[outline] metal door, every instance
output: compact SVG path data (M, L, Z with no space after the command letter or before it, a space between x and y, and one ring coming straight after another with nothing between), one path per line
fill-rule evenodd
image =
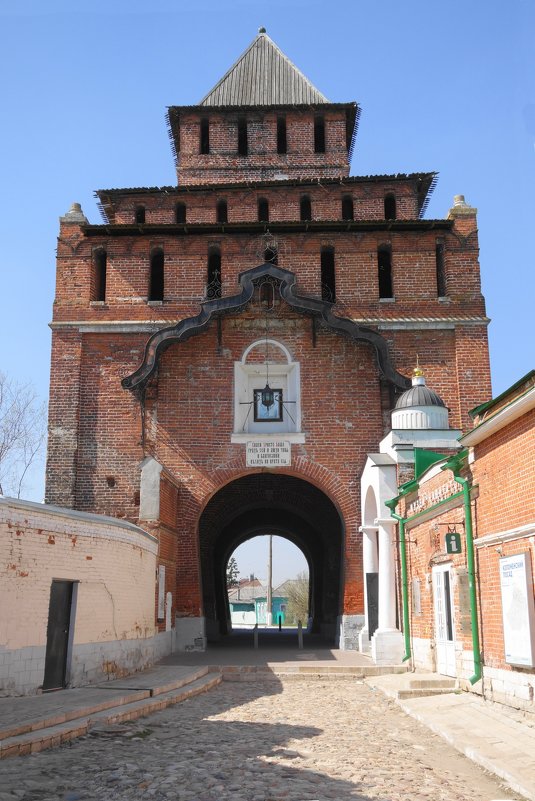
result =
M43 685L43 690L50 690L63 688L65 684L72 600L73 581L52 580L47 633L47 641L45 661L45 671Z
M366 592L367 608L368 630L368 635L370 640L378 626L378 573L374 572L375 573L366 573Z
M454 628L453 605L451 579L451 564L433 566L433 582L435 629L436 663L437 672L450 676L456 676Z

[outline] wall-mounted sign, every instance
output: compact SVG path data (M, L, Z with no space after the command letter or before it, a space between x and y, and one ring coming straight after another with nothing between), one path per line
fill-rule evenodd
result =
M164 565L158 565L158 611L157 616L159 621L163 621L165 613L165 574L166 570Z
M264 441L248 441L246 451L246 465L249 467L268 467L289 466L291 463L291 445L289 441L275 440L271 441L268 440Z
M535 602L533 592L531 565L529 553L524 552L513 556L505 557L500 559L500 576L505 654L506 663L527 667L535 667Z
M445 536L446 552L449 554L454 554L461 553L461 537L459 533L455 532L448 532Z

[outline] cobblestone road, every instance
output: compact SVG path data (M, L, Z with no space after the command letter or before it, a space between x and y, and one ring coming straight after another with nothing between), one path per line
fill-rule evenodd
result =
M214 691L135 722L103 728L59 749L0 763L0 801L59 801L130 801L144 799L187 801L318 801L355 799L389 801L469 801L519 798L404 713L383 695L360 682L307 681L253 683L224 683Z

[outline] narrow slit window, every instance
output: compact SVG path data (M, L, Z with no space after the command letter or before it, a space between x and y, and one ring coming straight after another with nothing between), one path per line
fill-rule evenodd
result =
M324 153L326 149L325 124L325 121L323 116L316 116L314 122L314 151L317 153Z
M175 207L175 219L176 223L181 224L186 222L186 204L182 202L178 202Z
M386 220L396 220L396 199L394 194L390 193L385 195L384 202L384 215Z
M243 156L248 155L248 135L247 122L246 118L240 118L238 121L238 154Z
M163 301L164 297L164 252L160 247L152 251L150 261L149 301Z
M354 206L352 196L347 195L342 198L342 220L354 220Z
M274 244L270 246L266 247L264 254L264 261L267 263L271 263L277 265L278 263L278 253L277 248Z
M216 218L218 223L228 223L228 208L226 200L221 200L217 202L216 213Z
M221 254L219 248L214 247L209 249L208 256L207 281L207 286L206 297L209 299L220 298L222 293L221 260Z
M94 252L94 286L93 299L97 301L106 301L107 266L107 253L105 249L100 249Z
M443 242L437 242L435 251L436 265L437 297L446 297L447 293L445 267L445 247Z
M200 124L200 154L209 154L210 150L210 131L209 120L206 118L202 118Z
M146 220L146 211L144 206L139 206L136 208L135 215L135 222L138 224L145 224Z
M287 154L287 126L285 117L278 117L277 122L277 154Z
M333 247L325 247L321 249L321 292L322 300L332 303L336 302L335 271L335 253Z
M269 204L267 200L261 197L258 202L258 220L261 222L269 222Z
M308 196L303 196L300 201L300 221L310 221L312 218L312 212L311 201Z
M383 246L378 249L378 272L379 296L381 299L388 298L393 298L392 261L390 246Z

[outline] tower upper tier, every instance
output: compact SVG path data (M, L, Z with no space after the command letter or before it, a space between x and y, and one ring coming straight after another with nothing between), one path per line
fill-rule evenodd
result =
M253 42L197 106L173 106L168 109L169 129L176 157L178 183L183 184L204 184L267 180L347 177L359 110L356 103L331 103L282 52L262 28Z

